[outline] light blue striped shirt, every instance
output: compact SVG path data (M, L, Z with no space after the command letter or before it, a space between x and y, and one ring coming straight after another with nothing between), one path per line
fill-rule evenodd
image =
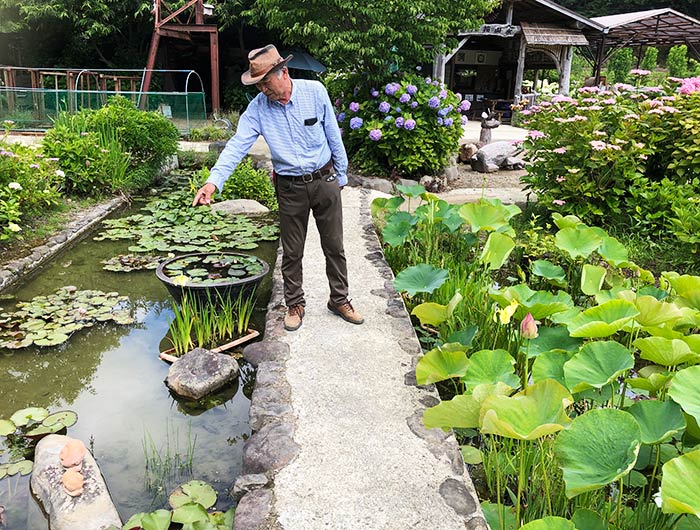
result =
M283 175L302 175L319 169L332 157L339 187L346 185L348 160L337 121L326 89L319 81L293 80L291 100L285 105L278 102L271 102L262 92L257 95L240 118L236 133L227 143L211 172L207 182L213 183L219 190L261 134L270 148L273 167L276 173Z

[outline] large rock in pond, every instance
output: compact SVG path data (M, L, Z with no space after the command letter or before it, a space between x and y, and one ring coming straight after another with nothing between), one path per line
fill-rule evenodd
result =
M201 348L196 348L178 359L171 367L165 380L166 385L174 392L180 396L196 400L215 391L234 379L239 375L239 365L233 357Z
M493 172L507 165L506 160L511 159L517 153L518 148L508 141L497 141L483 146L476 154L474 160L472 160L472 167L475 171L482 172Z
M269 209L255 200L247 199L234 199L211 204L211 210L220 212L229 215L261 215L269 212Z
M97 464L89 451L84 454L79 473L83 476L82 493L72 496L65 490L62 479L67 470L61 463L61 452L70 438L66 436L53 434L47 436L38 442L35 453L34 466L30 482L32 491L41 504L49 519L50 529L55 530L104 530L112 526L121 528L122 524ZM75 473L75 467L68 470Z

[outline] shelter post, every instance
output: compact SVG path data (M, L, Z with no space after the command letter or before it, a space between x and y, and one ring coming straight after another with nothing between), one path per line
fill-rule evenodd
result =
M516 104L521 99L522 91L522 86L524 75L524 71L527 47L527 42L524 35L521 35L518 58L514 90L514 97Z

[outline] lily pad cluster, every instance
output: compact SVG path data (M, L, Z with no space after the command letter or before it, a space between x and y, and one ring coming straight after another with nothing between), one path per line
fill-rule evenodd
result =
M119 219L106 220L103 224L108 228L93 240L135 240L135 244L128 248L129 252L141 253L168 252L186 253L191 252L214 252L226 249L249 250L256 248L260 240L273 241L277 239L279 230L276 224L249 218L245 216L232 217L206 208L190 206L191 196L186 190L170 193L166 198L152 201L141 210L145 212Z
M65 342L75 331L92 326L97 322L113 321L118 324L126 325L134 322L128 304L128 297L119 295L116 291L107 293L97 290L79 290L72 285L57 290L55 294L35 297L30 302L19 302L17 311L10 313L0 313L0 348L17 349L33 346L54 346Z
M31 407L16 411L9 419L0 419L0 436L6 437L11 456L11 462L0 464L0 479L17 474L26 475L30 473L33 467L33 462L29 459L33 453L36 442L45 435L58 433L75 424L78 418L76 413L68 410L51 413L46 409L41 407Z
M145 270L156 270L159 264L168 258L167 256L147 255L142 256L133 254L121 254L112 258L102 261L104 270L115 272L129 272Z
M164 265L163 272L176 284L182 286L200 285L205 286L228 285L233 280L244 280L261 274L264 270L264 262L255 256L248 256L228 254L219 254L197 255L184 256Z

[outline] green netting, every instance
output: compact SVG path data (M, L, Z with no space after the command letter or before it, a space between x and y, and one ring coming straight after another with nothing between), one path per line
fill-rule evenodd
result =
M161 113L173 122L180 132L188 134L191 129L203 127L207 122L204 92L144 92L81 90L43 89L0 87L0 122L11 119L14 123L13 130L26 131L46 130L52 126L52 121L60 111L76 112L85 108L97 109L105 105L110 96L118 95L131 99L136 105L145 110L156 111Z

